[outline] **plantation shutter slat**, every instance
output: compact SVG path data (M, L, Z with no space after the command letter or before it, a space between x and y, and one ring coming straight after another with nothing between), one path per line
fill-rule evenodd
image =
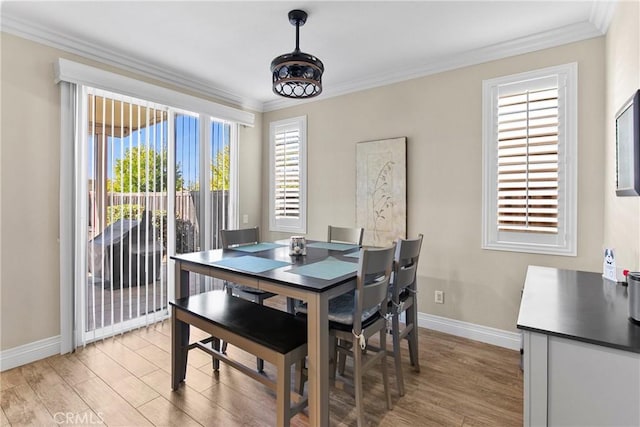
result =
M557 234L558 230L558 133L560 121L558 111L558 87L548 87L540 90L526 90L498 97L497 118L498 174L497 180L498 190L497 222L499 230L509 232L545 233Z
M275 187L274 195L275 199L275 215L276 219L287 218L299 218L300 214L300 129L292 126L281 126L276 129L275 138L275 155L274 159Z

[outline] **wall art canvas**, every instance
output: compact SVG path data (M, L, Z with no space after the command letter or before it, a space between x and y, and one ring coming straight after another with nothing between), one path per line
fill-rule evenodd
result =
M356 207L357 225L365 229L363 242L364 246L389 246L396 238L406 238L406 137L373 141L361 142L356 145L356 170L357 176Z

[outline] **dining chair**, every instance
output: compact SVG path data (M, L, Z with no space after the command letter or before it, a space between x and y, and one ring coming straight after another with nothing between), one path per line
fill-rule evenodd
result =
M387 369L386 331L389 287L395 248L392 246L387 248L371 249L361 249L356 279L356 290L330 299L328 312L330 341L330 367L331 377L335 378L338 354L353 357L353 384L355 396L358 427L364 425L363 384L363 377L366 370L375 366L376 362L380 362L387 408L392 408ZM379 333L380 347L367 346L367 339ZM299 314L306 315L306 303L296 308ZM298 386L303 386L303 381Z
M259 227L239 229L224 229L220 230L221 234L222 249L231 249L246 245L250 245L260 243L260 234ZM232 282L224 281L224 288L228 294L263 305L265 300L277 294L263 291L249 286L242 285ZM264 366L264 360L257 358L257 370L262 373ZM227 343L225 341L222 346L222 351L226 352Z
M329 225L328 228L328 235L327 242L344 243L351 243L362 247L364 228L337 227ZM288 297L287 300L287 311L290 313L296 313L298 307L303 301Z
M360 227L339 227L328 225L328 235L327 242L346 243L351 243L356 244L361 247L362 245L364 233L364 228ZM344 364L347 357L343 355L339 358L341 371L342 374L344 371ZM347 343L342 343L348 346L351 344ZM336 342L340 343L340 339Z
M418 349L417 302L416 300L417 286L416 276L421 247L424 235L420 234L414 239L400 239L396 241L393 272L389 289L389 312L391 316L391 329L393 349L392 354L394 360L398 391L401 397L405 392L401 361L401 343L404 338L408 341L410 363L416 372L420 372ZM403 327L400 321L400 315L405 312L405 322Z
M360 227L353 228L345 227L339 227L328 225L328 235L327 242L351 243L359 245L357 246L362 246L363 237L364 229Z

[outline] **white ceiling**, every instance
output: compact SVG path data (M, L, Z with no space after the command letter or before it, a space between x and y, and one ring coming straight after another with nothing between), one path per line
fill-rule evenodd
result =
M481 62L601 35L606 31L615 3L605 0L575 1L478 1L355 1L269 1L197 2L173 1L108 2L88 1L2 2L2 30L76 53L222 99L233 104L262 111L283 107L298 102L277 97L271 90L270 62L275 56L292 51L295 45L295 27L288 22L287 14L290 9L304 9L310 16L300 31L300 49L321 58L325 66L324 90L319 99Z

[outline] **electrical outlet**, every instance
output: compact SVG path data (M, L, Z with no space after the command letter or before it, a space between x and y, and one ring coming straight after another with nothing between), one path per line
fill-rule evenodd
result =
M444 292L440 290L436 290L434 295L434 299L435 303L442 304L444 304Z
M243 224L248 224L249 220L248 214L244 214L242 217L242 220Z

